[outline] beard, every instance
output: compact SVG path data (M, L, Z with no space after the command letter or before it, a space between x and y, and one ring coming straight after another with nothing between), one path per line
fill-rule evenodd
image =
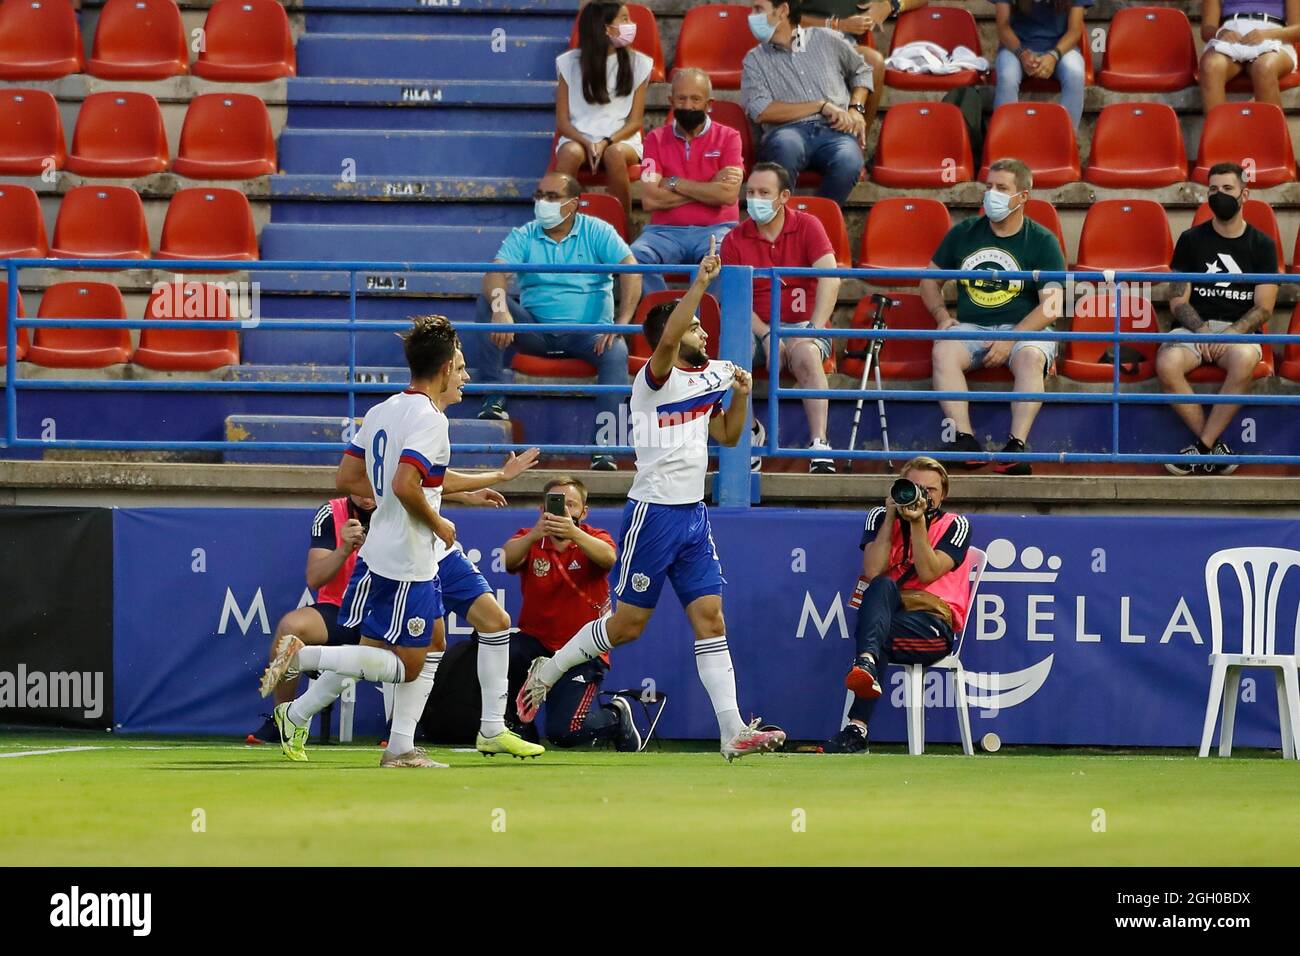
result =
M682 344L679 349L679 356L690 365L701 365L706 364L709 360L707 354L702 348L689 346Z

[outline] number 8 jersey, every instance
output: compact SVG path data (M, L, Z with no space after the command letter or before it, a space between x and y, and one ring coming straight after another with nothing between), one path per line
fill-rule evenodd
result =
M449 426L447 417L426 394L409 389L370 409L345 453L364 459L377 504L366 539L359 553L368 568L380 576L398 581L427 581L436 577L437 563L447 548L426 525L411 517L389 486L401 462L413 466L420 474L427 499L435 510L440 510L443 480L450 458Z
M667 505L694 504L703 500L708 459L709 424L713 416L721 413L721 404L733 384L735 366L728 361L711 360L700 366L683 368L674 366L662 382L654 377L649 363L634 377L630 402L630 417L637 472L628 497L636 501Z

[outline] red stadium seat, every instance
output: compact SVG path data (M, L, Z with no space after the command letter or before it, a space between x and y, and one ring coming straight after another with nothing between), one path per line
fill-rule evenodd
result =
M1173 244L1168 221L1163 206L1154 200L1138 199L1113 199L1097 201L1089 208L1082 227L1076 269L1154 272L1168 272L1173 253Z
M195 96L190 102L182 128L178 153L171 169L178 175L194 179L247 179L276 173L276 146L267 109L263 101L255 96L238 93L219 93Z
M740 134L744 166L746 170L751 168L755 160L752 124L739 103L725 100L714 100L709 112L712 120L736 130ZM672 122L674 112L670 109L667 122Z
M179 190L173 196L168 207L157 258L168 259L249 261L258 259L257 239L250 205L244 193L234 189L198 187Z
M168 168L169 154L161 109L155 99L147 93L119 92L102 92L88 95L81 105L66 166L67 171L86 177L136 178L164 171Z
M792 196L789 202L794 209L811 214L821 222L833 247L837 266L841 268L851 268L852 264L850 244L847 229L840 206L832 200L823 197L809 196Z
M1214 107L1206 118L1191 179L1204 185L1207 181L1209 168L1222 161L1243 164L1252 178L1249 185L1255 188L1265 188L1296 180L1295 157L1285 115L1277 105L1255 102L1227 102Z
M597 193L582 193L579 198L579 206L582 213L602 220L613 226L625 242L628 238L626 216L623 206L619 201L609 194Z
M1161 103L1116 103L1104 107L1097 120L1088 163L1083 173L1085 181L1108 188L1140 189L1157 188L1187 181L1187 156L1179 120L1172 108Z
M1223 382L1226 377L1225 372L1216 365L1202 364L1187 375L1187 382L1194 384L1214 384ZM1274 351L1270 344L1260 343L1263 349L1263 357L1254 370L1252 378L1256 380L1274 375Z
M7 362L8 322L8 286L6 282L0 282L0 364ZM29 347L28 329L18 328L17 336L16 360L21 361L25 360ZM21 318L26 316L20 291L18 298L17 316Z
M1081 180L1081 172L1074 127L1067 110L1059 104L1048 102L1009 102L995 110L989 123L984 145L984 160L978 175L981 182L986 179L990 162L1005 157L1017 157L1032 169L1034 188L1049 189Z
M36 175L63 168L66 156L64 134L58 107L54 98L48 91L32 89L5 89L0 92L0 174L23 176Z
M239 363L238 334L233 328L208 331L192 329L152 329L146 326L141 332L139 345L133 357L133 363L147 368L164 371L208 371ZM232 311L226 292L220 285L196 282L174 282L153 291L145 308L144 319L194 319L223 321L244 318Z
M54 79L83 71L83 52L77 17L70 0L0 0L0 80L21 80Z
M1076 381L1097 383L1113 381L1114 365L1099 360L1114 347L1112 343L1101 341L1067 341L1058 368L1059 373ZM1075 303L1070 330L1076 332L1111 332L1114 328L1114 299L1109 292L1088 294ZM1154 333L1159 331L1154 308L1148 299L1135 293L1126 295L1120 302L1120 328L1122 332ZM1142 355L1135 371L1125 371L1122 350L1120 357L1120 382L1135 382L1149 380L1155 375L1155 358L1159 343L1147 342L1122 342L1120 346L1134 349Z
M1078 48L1085 62L1085 86L1095 85L1095 76L1092 55L1089 45L1089 32L1086 27L1081 34ZM1024 92L1060 92L1060 87L1059 83L1054 77L1049 79L1029 78L1023 79L1020 89ZM990 83L996 81L995 71L991 71Z
M587 378L596 376L597 372L596 367L581 359L530 355L520 352L514 356L511 366L514 371L530 376L548 378Z
M929 379L932 374L931 354L934 340L908 339L892 339L885 342L880 353L880 368L882 379L891 381ZM885 314L887 329L910 329L932 331L937 327L935 321L917 294L901 294L892 297L901 304L887 310ZM846 354L840 361L840 372L859 380L864 368L865 358L849 356L847 352L864 352L870 343L864 339L848 339L846 347ZM852 328L870 328L875 306L868 296L860 301L852 319Z
M946 205L936 199L895 197L878 200L867 213L859 255L858 268L908 268L925 269L943 238L951 227L951 219ZM878 280L875 284L889 286L916 286L920 280L890 279Z
M717 357L721 341L721 330L720 309L716 299L707 292L702 299L698 310L701 326L707 336L707 351L710 356ZM639 326L643 325L651 309L662 302L676 301L685 294L685 290L674 290L670 289L651 293L643 297L639 304L633 322ZM643 332L629 337L629 373L634 374L646 363L654 352Z
M960 110L951 103L904 102L888 108L882 124L871 179L879 185L896 188L940 188L972 180L974 165L968 131Z
M130 361L132 351L129 330L125 328L38 328L28 354L28 361L41 366L61 368L99 368ZM126 319L126 310L120 291L111 284L93 282L68 282L50 286L45 291L38 313L40 319Z
M1280 270L1284 265L1283 246L1278 222L1272 207L1264 201L1256 199L1247 199L1244 210L1244 217L1248 223L1273 238L1276 247ZM1202 203L1194 214L1192 225L1198 225L1209 220L1213 216L1207 203Z
M1057 210L1049 201L1038 198L1029 198L1024 211L1028 217L1046 228L1055 235L1062 252L1063 259L1068 260L1062 226Z
M709 74L714 87L718 89L740 89L742 59L757 43L748 26L749 7L735 4L704 4L689 8L683 18L674 61L674 70L690 67L700 68Z
M148 259L150 250L148 234L141 197L131 188L118 186L80 186L69 191L63 198L56 223L50 252L52 257L67 258Z
M28 187L12 184L0 184L0 258L42 258L48 254L48 245L43 216L37 194Z
M123 80L158 80L188 73L188 49L183 22L175 0L109 0L103 6L95 34L92 55L86 66L87 72L96 77Z
M665 82L665 63L659 30L653 11L641 4L629 3L627 7L632 21L637 27L636 37L631 48L652 58L653 64L650 78L651 82ZM578 25L576 17L570 36L570 48L575 49L578 45Z
M1236 92L1253 93L1253 84L1247 70L1242 70L1239 74L1227 83L1225 88L1226 92ZM1300 73L1294 70L1279 79L1279 90L1284 91L1300 85ZM1298 54L1300 54L1300 44L1293 44ZM1197 79L1199 83L1199 63L1198 61Z
M223 82L263 82L297 74L292 32L284 8L275 0L217 0L210 9L204 24L205 46L193 66L193 73L201 78Z
M1098 83L1106 89L1125 92L1172 92L1196 85L1197 54L1191 25L1184 10L1168 7L1131 7L1115 11L1110 25Z
M920 41L932 42L950 52L958 46L965 46L977 55L982 52L978 27L972 13L963 7L944 7L932 6L906 12L899 16L894 29L890 50L891 54L905 44ZM985 77L972 69L946 75L913 73L887 68L884 79L886 85L898 89L921 90L945 90L979 84Z
M1283 359L1277 370L1279 376L1293 382L1300 382L1300 343L1286 343L1283 355ZM1300 303L1293 310L1286 334L1300 334ZM1271 351L1271 348L1266 347L1265 352ZM1 284L0 289L4 289Z

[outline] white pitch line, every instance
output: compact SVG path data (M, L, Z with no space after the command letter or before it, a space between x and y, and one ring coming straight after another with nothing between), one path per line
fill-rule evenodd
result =
M99 746L79 746L75 747L48 749L32 750L4 753L0 753L0 758L22 757L40 755L109 749L108 748Z

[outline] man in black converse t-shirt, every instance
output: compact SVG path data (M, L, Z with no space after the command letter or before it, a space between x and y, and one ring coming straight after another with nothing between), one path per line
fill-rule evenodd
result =
M1204 343L1165 343L1157 354L1157 374L1165 391L1192 395L1187 375L1202 364L1213 363L1227 374L1221 393L1242 395L1251 387L1254 372L1264 353L1260 345L1218 342L1215 333L1243 334L1258 331L1270 320L1279 285L1222 282L1211 284L1173 283L1170 304L1174 320L1173 331L1205 334ZM1214 217L1187 230L1178 238L1171 266L1175 273L1277 273L1278 255L1274 240L1246 222L1242 213L1248 193L1244 183L1242 166L1221 162L1210 169L1208 178L1209 204ZM1176 404L1171 406L1193 434L1194 441L1182 449L1180 454L1232 454L1220 437L1241 406L1216 403L1207 417L1200 404ZM1171 474L1231 474L1237 466L1181 462L1165 464Z

